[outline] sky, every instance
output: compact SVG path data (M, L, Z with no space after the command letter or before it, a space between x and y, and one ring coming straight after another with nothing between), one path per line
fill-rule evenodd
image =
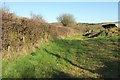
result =
M60 15L66 13L73 14L77 22L93 23L108 22L114 22L118 21L118 3L116 2L7 2L6 1L5 6L10 8L10 12L12 12L19 16L26 17L30 17L30 13L32 12L33 13L42 15L46 21L51 23L52 22L57 22L56 18ZM2 4L1 2L0 7L5 5L3 3Z

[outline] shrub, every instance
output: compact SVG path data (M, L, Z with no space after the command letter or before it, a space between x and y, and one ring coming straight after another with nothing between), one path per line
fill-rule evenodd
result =
M60 22L65 26L72 26L76 24L76 22L74 16L71 14L63 14L57 17L58 22Z
M3 13L10 13L10 8L9 7L5 5L5 4L4 2L4 6L0 7L0 12Z
M44 23L46 23L46 21L43 17L43 16L39 14L35 14L31 13L31 15L30 13L31 19Z

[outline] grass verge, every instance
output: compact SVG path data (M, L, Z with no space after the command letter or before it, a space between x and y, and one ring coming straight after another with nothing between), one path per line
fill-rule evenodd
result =
M18 56L10 60L4 59L2 62L3 78L47 78L116 78L120 75L118 75L119 71L118 67L120 54L118 53L119 51L119 47L118 41L119 43L119 38L117 37L104 37L90 38L86 38L80 35L75 35L77 36L74 36L62 39L57 39L44 44L34 52L31 53L31 54L24 57L20 56Z

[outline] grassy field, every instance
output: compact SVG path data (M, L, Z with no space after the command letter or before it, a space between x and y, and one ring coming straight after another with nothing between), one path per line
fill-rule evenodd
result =
M77 36L74 36L62 39L57 39L53 41L49 41L48 43L43 43L41 47L36 50L36 51L31 53L31 54L24 57L22 56L17 56L17 57L10 60L8 60L4 59L3 62L2 66L3 72L2 71L3 77L4 78L34 78L59 78L115 78L119 76L118 74L120 70L118 68L118 64L120 59L117 59L120 57L119 50L118 37L107 37L87 38L80 35L75 35Z

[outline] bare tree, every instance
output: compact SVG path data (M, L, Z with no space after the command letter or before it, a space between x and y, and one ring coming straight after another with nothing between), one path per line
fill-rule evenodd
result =
M46 21L43 17L43 16L39 14L35 14L31 12L31 14L30 15L33 20L35 20L39 21L43 23L46 23Z

